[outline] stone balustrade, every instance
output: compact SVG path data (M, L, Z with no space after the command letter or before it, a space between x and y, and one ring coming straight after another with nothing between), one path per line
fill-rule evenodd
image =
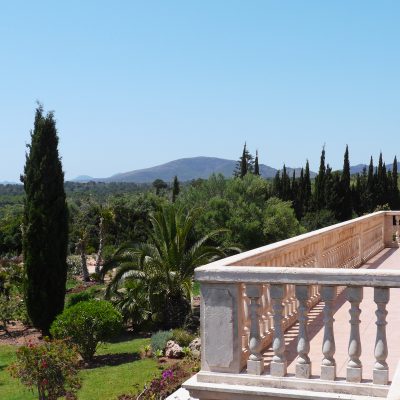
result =
M356 269L386 247L398 247L400 212L379 212L306 234L218 261L196 269L195 278L201 285L201 311L202 365L199 377L205 382L209 379L226 384L229 380L228 376L245 372L247 376L269 376L273 379L287 379L287 362L285 352L285 332L293 323L298 323L297 352L295 379L314 381L310 377L316 374L325 382L335 382L336 374L333 304L339 293L343 292L349 307L350 334L348 340L348 361L345 380L347 385L360 385L363 377L362 371L360 329L360 303L363 299L363 287L373 287L376 307L376 340L374 354L373 385L387 385L389 377L386 360L388 353L386 334L386 307L390 298L390 288L400 288L400 271ZM312 365L309 357L310 345L307 322L309 309L323 301L323 325L324 333L321 351L321 365ZM273 357L266 373L264 359L262 355L263 349L272 345ZM340 393L347 393L346 385L341 384ZM213 378L204 378L213 374Z

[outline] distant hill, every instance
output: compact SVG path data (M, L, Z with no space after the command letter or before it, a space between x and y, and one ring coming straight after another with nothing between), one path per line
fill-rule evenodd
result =
M105 182L124 182L147 183L153 182L156 179L161 179L167 182L171 182L176 174L180 181L188 181L201 178L206 179L213 174L221 174L227 177L231 177L236 167L237 161L211 157L194 157L190 158L184 158L176 160L160 165L144 169L142 169L116 174L108 178L93 178L85 176L81 176L73 180L82 182L91 180ZM278 170L274 168L260 163L260 173L265 178L273 178ZM287 168L287 172L291 177L293 173L293 168ZM300 168L295 168L296 176L300 175ZM316 173L312 172L310 176L314 177Z
M359 165L351 166L350 168L350 172L353 176L353 174L362 173L364 168L366 168L368 172L368 165L366 164L357 164ZM391 171L393 167L393 164L394 163L386 165L386 167L387 171ZM400 162L398 162L397 165L398 170L400 170ZM375 169L377 166L378 165L374 165Z
M92 181L97 179L90 176L86 175L81 175L72 180L75 182L87 182Z

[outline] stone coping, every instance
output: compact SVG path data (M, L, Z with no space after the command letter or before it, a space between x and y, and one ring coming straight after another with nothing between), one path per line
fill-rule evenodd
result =
M375 287L400 287L400 270L378 270L356 269L318 268L288 267L242 267L228 266L212 267L208 265L196 269L195 274L195 280L204 283L235 283L258 284L262 283L283 284L298 284L309 285L316 284L332 286L352 286Z
M337 230L353 225L357 225L358 223L363 222L380 217L384 218L387 215L399 215L400 211L379 211L371 214L333 225L310 232L264 246L238 254L207 264L209 267L220 266L226 266L240 263L244 263L248 260L250 263L253 258L261 255L265 253L280 249L286 246L300 244L305 241L316 239L320 240L322 235L330 234Z

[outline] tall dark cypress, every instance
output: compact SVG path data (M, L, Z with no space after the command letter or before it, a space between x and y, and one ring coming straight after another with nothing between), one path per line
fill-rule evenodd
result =
M364 212L370 212L374 210L375 206L375 183L374 168L373 159L371 155L368 171L367 179L366 192L364 204L365 204L365 208Z
M276 197L281 198L282 196L282 183L280 175L280 171L278 170L276 173L276 174L273 181L273 195Z
M254 172L254 161L253 157L249 152L247 149L246 143L245 142L243 150L242 155L236 165L236 168L234 172L234 176L237 177L243 178L248 172Z
M282 172L281 187L281 196L282 200L288 201L286 200L291 200L291 189L290 178L288 174L287 175L287 170L285 164L284 164Z
M325 146L324 146L321 153L319 171L317 176L315 179L314 202L314 206L316 210L324 209L326 205L325 202L325 175L326 171L325 160Z
M398 170L397 163L397 159L396 155L393 162L392 171L392 181L391 190L392 194L391 199L391 208L394 210L399 210L400 206L400 200L398 184Z
M180 189L180 185L177 176L174 177L172 192L172 202L175 202L178 195L179 195Z
M50 326L54 319L63 309L66 286L67 268L66 262L68 238L68 211L64 189L64 176L58 150L58 139L55 120L52 111L43 116L43 109L40 104L36 110L34 128L31 134L31 143L28 148L24 173L21 177L25 191L23 250L26 280L25 285L25 296L28 313L33 325L41 330L43 334L48 335Z
M309 162L307 159L306 164L304 176L304 183L303 198L304 210L307 211L309 210L311 201L312 194L311 187L311 182L310 173Z
M260 174L259 167L258 150L256 150L256 154L254 166L254 175L255 175L259 176Z
M386 185L386 169L384 166L383 160L382 153L380 153L377 170L375 176L375 192L374 190L375 198L375 206L380 205L384 205L386 202L386 193L385 189Z
M352 197L350 183L350 167L348 146L346 144L346 151L345 149L343 169L341 176L341 205L340 220L344 221L351 219L352 215Z

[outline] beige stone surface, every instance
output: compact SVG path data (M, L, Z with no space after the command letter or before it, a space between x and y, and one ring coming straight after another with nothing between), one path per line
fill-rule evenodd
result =
M376 304L374 300L374 288L364 288L363 300L360 305L361 310L360 321L361 319L360 330L362 349L361 360L363 367L363 380L372 380L373 376L374 356L374 350L376 335ZM336 348L335 358L337 366L337 375L339 379L345 379L348 357L348 345L350 332L349 315L350 304L345 299L345 294L343 291L335 301L334 324L334 329ZM389 367L389 379L391 380L400 357L400 312L399 308L400 288L390 289L390 300L387 307L388 312L387 319L387 336L389 353L387 360ZM308 325L311 342L311 347L309 355L313 366L313 374L320 377L322 355L323 325L322 301L309 313L310 320ZM386 248L367 262L361 268L365 269L390 270L400 270L400 248ZM295 366L298 326L297 324L286 332L285 336L288 364L288 374L295 375ZM264 354L267 371L272 357L272 352L269 348Z

